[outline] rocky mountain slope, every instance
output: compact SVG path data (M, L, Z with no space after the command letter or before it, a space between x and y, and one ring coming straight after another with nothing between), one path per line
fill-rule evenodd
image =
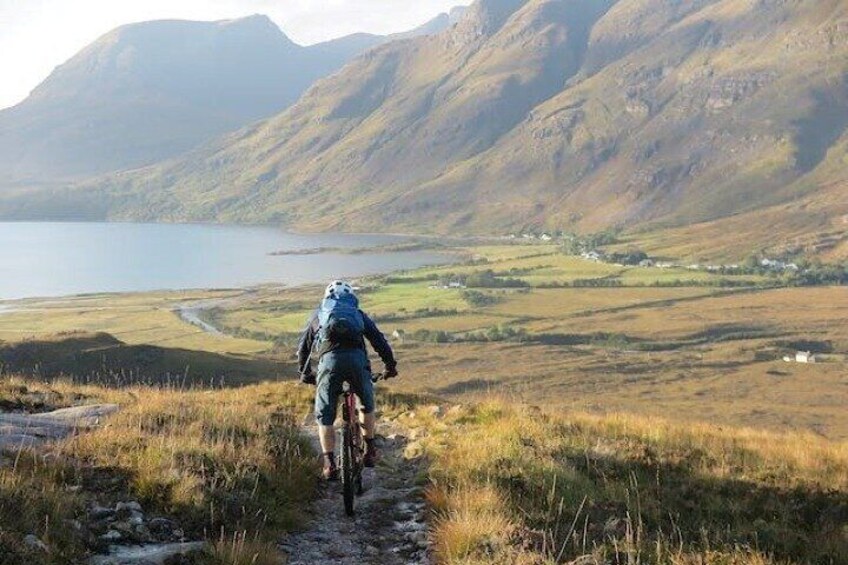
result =
M70 203L94 217L171 220L272 221L312 229L382 229L445 232L501 232L530 226L585 231L621 226L639 229L691 225L771 208L779 222L792 212L790 204L822 193L820 187L844 180L848 147L848 5L839 0L792 2L733 0L478 0L455 25L441 34L388 43L356 59L336 75L318 83L286 112L201 148L186 157L131 174L114 176L68 195ZM846 212L823 203L823 226ZM40 209L30 202L18 213Z
M366 34L357 34L306 47L295 44L267 17L258 15L236 20L215 22L158 21L127 25L108 33L56 69L23 103L0 112L0 187L29 186L55 183L149 164L179 154L217 136L282 111L296 101L313 82L337 70L352 57L390 38ZM435 33L448 25L446 13L409 34Z

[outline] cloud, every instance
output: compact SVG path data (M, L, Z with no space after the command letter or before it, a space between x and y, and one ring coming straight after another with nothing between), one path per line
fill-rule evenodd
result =
M122 24L155 19L182 19L211 20L235 18L256 13L268 14L295 42L305 44L314 43L357 32L384 34L410 29L459 4L468 4L470 0L307 0L148 0L140 3L121 0L0 0L0 77L0 108L12 105L21 100L58 65L101 35Z

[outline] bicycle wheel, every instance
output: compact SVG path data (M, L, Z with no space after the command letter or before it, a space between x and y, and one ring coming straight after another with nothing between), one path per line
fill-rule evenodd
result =
M364 490L362 474L361 469L357 476L355 483L356 481L356 494L357 496L361 496L364 494Z
M346 514L351 517L354 513L354 502L356 486L355 483L354 456L353 452L354 448L350 427L347 422L343 428L342 436L343 434L341 465L341 469L344 503Z

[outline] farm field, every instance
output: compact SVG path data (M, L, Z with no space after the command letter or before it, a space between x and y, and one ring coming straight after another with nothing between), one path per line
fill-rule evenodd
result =
M561 254L556 247L545 245L502 245L459 249L472 260L462 264L400 273L358 281L363 308L373 315L398 351L402 377L389 387L395 391L435 394L463 402L494 393L511 402L527 402L555 412L577 409L594 413L620 412L723 425L740 425L777 430L804 430L834 439L848 439L848 365L848 291L845 287L771 288L765 276L727 277L683 269L635 268L596 263ZM321 286L293 288L262 287L246 293L206 291L141 295L82 297L39 303L0 315L0 339L12 342L26 337L72 330L105 331L131 344L147 343L292 361L297 336L321 294ZM492 270L496 281L519 280L520 286L505 288L442 288L440 281ZM176 305L194 301L210 304L202 318L227 335L213 335L182 321L173 311ZM819 364L784 363L783 356L807 349L819 354ZM576 288L573 281L604 280L619 279L621 286ZM739 279L762 286L738 289Z

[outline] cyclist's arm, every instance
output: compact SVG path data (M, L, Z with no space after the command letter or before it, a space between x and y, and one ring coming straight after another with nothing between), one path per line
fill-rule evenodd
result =
M309 367L309 362L317 330L317 311L310 318L305 329L303 331L300 338L298 348L298 365L299 371L302 375Z
M364 321L364 335L380 357L387 369L395 369L397 364L391 347L385 337L380 331L374 322L364 313L362 313Z

